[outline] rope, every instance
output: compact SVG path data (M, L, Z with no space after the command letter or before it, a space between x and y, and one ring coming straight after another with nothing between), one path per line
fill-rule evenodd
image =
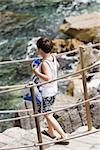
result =
M33 85L29 85L27 86L26 84L26 87L30 87L28 88L34 87L41 86L45 84L51 83L52 82L61 80L65 78L69 78L68 77L76 75L82 72L90 69L96 66L100 65L100 61L97 62L92 65L78 71L77 72L66 75L65 75L61 77L59 77L53 80L48 81L41 83ZM22 89L26 88L25 87L25 84L20 86L23 86L21 87L8 90L0 91L0 95L1 94L14 91Z
M10 113L14 113L25 112L33 111L33 109L25 109L21 110L7 110L3 111L5 110L1 111L0 110L0 114ZM82 101L84 102L76 103L78 104L80 104L79 105L84 103L89 101L91 101L95 99L98 99L100 96L99 94L98 96L96 96L90 99L86 100L85 101L86 102ZM73 107L72 105L71 107ZM67 105L67 107L68 107L68 106ZM40 112L40 114L41 114L41 113ZM76 104L75 104L75 105L76 105Z
M56 81L61 80L65 78L69 78L68 77L76 75L84 71L86 71L96 66L100 65L100 61L99 61L95 63L94 64L83 69L79 69L81 70L74 72L76 73L71 73L67 75L65 75L61 77L59 77L53 80L41 83L34 85L34 88L36 86L40 86L46 84ZM31 85L31 87L32 87L32 86Z
M100 43L98 43L94 44L84 45L80 45L78 46L82 48L95 47L100 46Z
M82 78L81 74L80 76L72 77L68 79L62 79L61 82L63 81L67 81L71 80L80 79ZM86 75L88 76L86 77L94 76L95 75L99 75L100 73L90 73Z
M64 140L66 139L60 139L60 140L48 142L42 143L37 144L37 143L33 145L29 146L23 146L11 148L12 147L4 148L0 148L0 150L12 149L25 148L36 146L45 145L51 144L57 142L59 142ZM80 70L81 71L78 71L75 73L70 74L66 76L64 76L54 80L40 84L38 85L41 85L56 81L56 80L60 80L66 77L68 77L74 75L75 75L82 72L83 71L85 71L95 66L100 65L100 61L91 66ZM95 133L100 131L100 128L99 130L93 131L90 132L89 130L89 132L74 136L67 138L67 140L68 140L80 137L91 134ZM26 61L24 62L28 61L29 63L29 60L18 60L20 61L14 60L16 61L12 61L0 62L0 64L4 64L7 63L5 64L11 63L22 62ZM23 86L22 87L9 90L1 91L1 93L4 92L8 92L12 90L13 91L25 88L25 85ZM68 109L68 108L61 108L63 109L56 110L48 113L48 114L53 112L62 111L60 110ZM75 107L77 105L78 107L78 105L83 103L84 102L80 102L82 103L74 104L74 106L69 106L69 108L72 107ZM46 113L41 113L43 114L36 114L31 116L35 116L35 117L40 115L44 115ZM5 119L0 121L1 122L5 122L5 120L7 120L6 121L10 119ZM100 100L94 100L96 101L91 101L93 102L91 103L96 102L100 101ZM84 101L85 104L87 101ZM95 45L98 46L98 44ZM92 44L91 47L93 46ZM35 85L31 86L32 87ZM90 47L89 45L88 47ZM37 84L36 86L38 86ZM26 117L25 115L24 117ZM20 118L22 118L21 116ZM16 119L15 117L14 119ZM29 115L28 116L29 118Z
M29 145L27 146L22 146L10 147L4 148L0 148L0 150L5 150L18 149L29 148L34 146L36 145Z
M24 89L25 87L25 85L21 85L21 87L11 89L0 91L0 94L11 92Z
M20 117L19 117L8 119L6 119L0 120L0 123L7 122L9 122L17 120L24 119L32 117L32 115L28 115Z
M13 113L26 112L30 112L34 110L32 109L24 109L22 110L10 110L0 111L0 114Z
M55 113L56 112L62 111L67 109L78 106L87 102L90 101L92 103L100 102L100 99L99 100L94 100L94 99L97 99L100 98L100 95L97 96L82 102L76 104L73 104L69 106L68 106L55 110L49 112L45 112L45 113L38 113L38 114L33 114L33 115L26 115L26 116L22 116L22 117L11 118L11 119L3 119L3 120L0 120L0 123L3 123L3 122L15 121L15 120L19 120L20 119L30 118L30 117L39 117L40 116L46 115L51 113ZM2 113L3 113L3 110ZM91 101L90 100L91 100ZM22 111L22 110L21 110ZM29 110L28 111L29 111ZM5 111L6 112L6 111ZM18 112L18 111L17 112Z
M62 55L66 55L76 52L80 51L79 50L79 48L76 49L68 52L64 52L56 55L58 56L56 57L61 57Z
M24 59L18 60L8 61L0 62L0 65L9 64L19 63L26 62L31 62L36 58L31 58L33 59Z
M59 142L66 140L76 139L77 138L85 136L99 132L100 132L100 129L96 129L95 131L88 131L85 133L84 133L77 135L69 137L65 139L55 140L48 142L41 143L37 144L39 143L36 144L35 142L35 146L38 146L51 144Z
M22 87L20 86L25 87L26 87L26 84L21 84L23 85L19 84L21 85L16 85L4 86L0 86L0 90L8 89L17 88ZM83 78L80 76L76 76L78 77L72 77L69 79L63 79L60 81L66 81L78 79ZM95 72L97 73L93 73L87 74L87 77L97 75L99 75L99 73Z
M78 138L89 135L99 132L100 132L100 129L96 129L95 131L88 131L85 133L79 134L72 136L69 137L65 139L54 140L49 142L38 143L34 143L34 145L21 146L11 147L4 148L0 148L0 150L7 150L16 149L23 148L27 148L35 146L35 147L43 145L47 145L59 142L66 140L69 140Z
M20 85L22 84L18 85L13 85L7 86L9 85L5 86L0 86L0 90L7 89L18 88L22 86L23 87L25 87L27 85L25 84Z
M27 59L29 60L25 59L18 60L8 61L0 62L0 65L9 64L19 63L26 62L31 62L36 58L30 58L32 59ZM91 47L95 47L100 46L100 43L95 43L97 44L85 45L79 45L79 47L86 48ZM78 51L78 49L76 49L68 52L64 52L60 54L57 54L58 58L59 57L66 54L70 54Z
M31 62L35 59L37 58L32 58L30 59L24 59L18 60L8 61L0 62L0 65L9 64L20 63L27 62ZM59 57L66 54L70 54L78 51L78 49L73 50L68 52L64 52L60 54L57 54L58 58Z

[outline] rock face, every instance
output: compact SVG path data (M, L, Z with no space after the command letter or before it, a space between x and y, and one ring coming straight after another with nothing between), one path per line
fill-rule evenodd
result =
M79 100L79 97L77 98L69 96L67 96L64 94L58 94L56 98L55 104L54 105L54 109L59 109L64 107L65 105L66 109L67 110L61 111L60 111L54 114L54 115L58 121L61 125L64 131L67 132L71 133L83 125L87 125L86 116L86 114L85 105L73 106L75 107L68 108L69 106L77 103L78 102L83 101L83 97L82 94ZM91 111L91 113L93 125L96 128L100 128L100 111L99 113L100 106L100 102L98 103L94 103L90 105ZM20 124L22 128L26 129L30 129L35 127L35 125L34 118L30 116L29 118L23 119L20 120ZM25 109L25 107L28 108L32 108L32 106L30 102L26 103L23 103L21 107L20 105L20 109ZM100 93L100 92L96 91L98 90L96 88L94 93L94 95L92 91L89 96L90 97L95 96L95 92L98 96ZM19 113L19 116L22 116L32 114L32 110L30 113ZM44 127L44 122L43 118L39 118L41 119L41 126ZM93 90L94 92L94 89L92 89ZM16 125L16 122L15 123Z
M60 31L77 39L81 41L88 42L93 41L95 38L95 42L96 41L99 41L97 40L96 39L99 38L100 38L100 36L98 36L100 31L100 13L95 13L91 14L86 14L80 15L75 17L75 16L68 17L64 19L64 23L60 26Z

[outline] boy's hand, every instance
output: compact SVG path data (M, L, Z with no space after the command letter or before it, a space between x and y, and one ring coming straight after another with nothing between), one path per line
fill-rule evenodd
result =
M39 67L37 67L35 66L32 70L32 71L35 75L39 75L37 74L41 71L39 71Z

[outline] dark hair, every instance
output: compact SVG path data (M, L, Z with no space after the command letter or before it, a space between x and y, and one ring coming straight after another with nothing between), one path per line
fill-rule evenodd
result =
M40 38L37 42L37 48L43 49L42 50L46 53L52 52L51 51L53 47L53 45L52 41L45 37Z

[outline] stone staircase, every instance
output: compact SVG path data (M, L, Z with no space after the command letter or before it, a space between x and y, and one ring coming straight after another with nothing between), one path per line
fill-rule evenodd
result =
M2 133L0 133L0 149L3 150L5 149L10 150L15 148L13 147L19 147L18 150L37 150L40 148L36 147L30 147L36 143L37 141L36 129L35 128L31 130L27 130L17 127L13 127L15 128L10 128L5 131ZM97 132L95 133L78 138L72 139L70 141L69 145L64 145L52 144L44 146L44 150L62 150L60 149L67 150L100 150L100 132ZM85 133L87 130L87 126L83 126L79 128L74 132L69 135L69 137L72 136L74 136L81 133ZM44 135L42 135L43 141L44 142L52 141L53 140ZM93 128L92 127L92 131L94 131L97 129Z

